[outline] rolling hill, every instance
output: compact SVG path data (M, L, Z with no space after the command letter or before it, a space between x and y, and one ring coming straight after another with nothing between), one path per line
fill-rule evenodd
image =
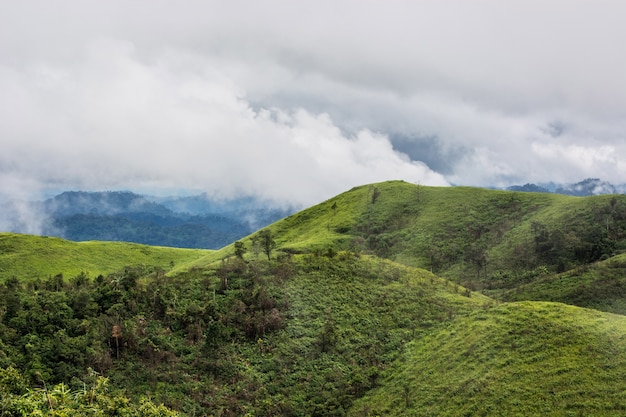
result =
M624 377L626 373L626 317L601 311L624 312L622 285L626 228L626 198L620 195L585 197L478 189L466 187L436 188L394 181L358 187L285 218L216 251L186 250L106 242L74 243L52 238L7 234L1 236L0 264L4 278L0 290L0 369L17 369L28 386L65 383L71 392L89 386L89 369L108 377L112 395L125 394L137 405L143 395L185 415L367 416L372 415L623 415L626 408ZM59 271L72 279L56 280ZM96 279L79 278L87 268L90 276Z
M269 226L279 250L291 253L302 253L332 249L372 254L404 264L426 269L460 284L495 296L549 275L576 269L624 252L626 248L626 195L602 195L582 198L555 194L511 192L463 187L438 188L421 186L398 181L390 181L356 188L308 209L299 212ZM232 253L232 245L212 253L203 261L210 262ZM242 240L252 248L252 236Z
M459 319L419 340L412 342L403 357L387 373L387 377L381 385L356 402L348 415L417 416L480 415L560 416L575 415L621 416L626 410L625 385L623 375L626 365L626 317L559 304L532 302L504 304L495 308L476 312Z
M134 267L143 266L162 269L166 271L204 256L208 250L161 247L119 242L73 242L59 238L24 235L9 233L0 233L0 282L12 277L27 281L46 278L59 274L63 274L70 277L83 273L93 278L101 274L106 275L120 270L128 266Z

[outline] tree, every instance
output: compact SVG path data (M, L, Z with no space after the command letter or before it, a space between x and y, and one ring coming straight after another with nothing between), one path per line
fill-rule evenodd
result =
M271 258L271 254L272 250L276 247L276 243L272 235L271 230L267 229L263 229L265 230L260 231L256 238L259 242L264 253L265 253L269 261Z
M338 338L338 329L334 319L331 314L331 309L327 308L325 312L326 314L326 321L318 337L318 344L320 348L320 351L325 353L330 351L331 348L335 346Z
M122 331L120 326L116 325L114 325L112 329L112 337L115 341L116 347L116 358L119 359L119 338L122 337Z
M236 257L242 260L247 250L245 244L241 241L236 241L234 244L234 252Z

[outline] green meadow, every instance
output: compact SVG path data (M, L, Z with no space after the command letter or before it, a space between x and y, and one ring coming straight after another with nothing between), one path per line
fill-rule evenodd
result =
M84 273L92 277L109 274L129 266L147 266L170 270L181 264L185 264L201 257L210 251L206 250L184 249L150 246L121 242L103 242L97 241L73 242L53 237L33 236L8 233L0 233L0 280L15 277L22 280L32 280L38 278L45 278L59 274L69 277Z

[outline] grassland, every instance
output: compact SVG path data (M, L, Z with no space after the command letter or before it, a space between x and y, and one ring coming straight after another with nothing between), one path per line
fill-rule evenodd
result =
M534 302L522 302L506 304L472 313L440 328L425 337L409 344L405 356L389 369L382 385L356 402L349 415L422 416L546 416L622 416L626 411L626 317L556 303Z
M167 271L180 265L185 264L206 255L210 251L206 250L167 248L120 242L101 242L97 241L81 242L72 242L58 238L24 235L9 233L0 233L0 282L12 276L26 281L38 278L46 278L61 273L69 277L84 273L92 277L117 271L127 266L144 266L157 267Z
M467 187L427 187L399 181L381 183L358 187L268 226L277 244L277 250L292 253L307 253L332 249L374 254L407 265L426 269L460 284L497 297L503 292L528 283L543 275L564 272L619 254L626 249L626 196L600 196L583 198L552 194L508 192ZM233 246L228 246L196 262L195 266L201 267L233 253ZM242 240L249 249L253 247L251 236Z
M508 301L525 300L556 301L618 314L626 315L626 255L622 254L591 264L578 267L563 273L545 275L529 283L503 294L503 299Z

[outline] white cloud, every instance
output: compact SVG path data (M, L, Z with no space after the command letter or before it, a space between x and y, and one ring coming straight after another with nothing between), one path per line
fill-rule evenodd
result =
M626 182L626 112L626 55L621 54L626 3L615 1L556 0L503 2L494 0L299 1L231 2L190 0L174 3L164 0L121 1L63 0L54 3L34 0L0 5L0 175L55 188L197 188L219 193L251 192L309 203L358 184L392 178L438 184L492 185L532 181L577 181L589 175L615 182ZM445 170L445 179L419 161ZM404 148L411 159L393 149Z
M252 193L296 203L310 204L359 184L389 179L404 179L439 185L447 184L442 177L394 150L386 136L363 130L352 136L344 135L326 114L315 115L305 110L287 111L276 109L253 110L236 84L200 56L179 56L171 51L149 65L137 59L133 46L126 42L101 40L91 45L88 55L75 67L65 69L43 64L29 69L27 74L10 77L11 88L20 92L0 99L0 107L13 115L1 125L3 146L8 151L0 155L0 164L17 177L44 184L53 180L56 187L98 188L173 187L200 189L224 195L236 193ZM18 94L25 104L15 107L12 100ZM190 63L183 72L177 69L182 61ZM12 140L8 132L14 132L21 140Z

